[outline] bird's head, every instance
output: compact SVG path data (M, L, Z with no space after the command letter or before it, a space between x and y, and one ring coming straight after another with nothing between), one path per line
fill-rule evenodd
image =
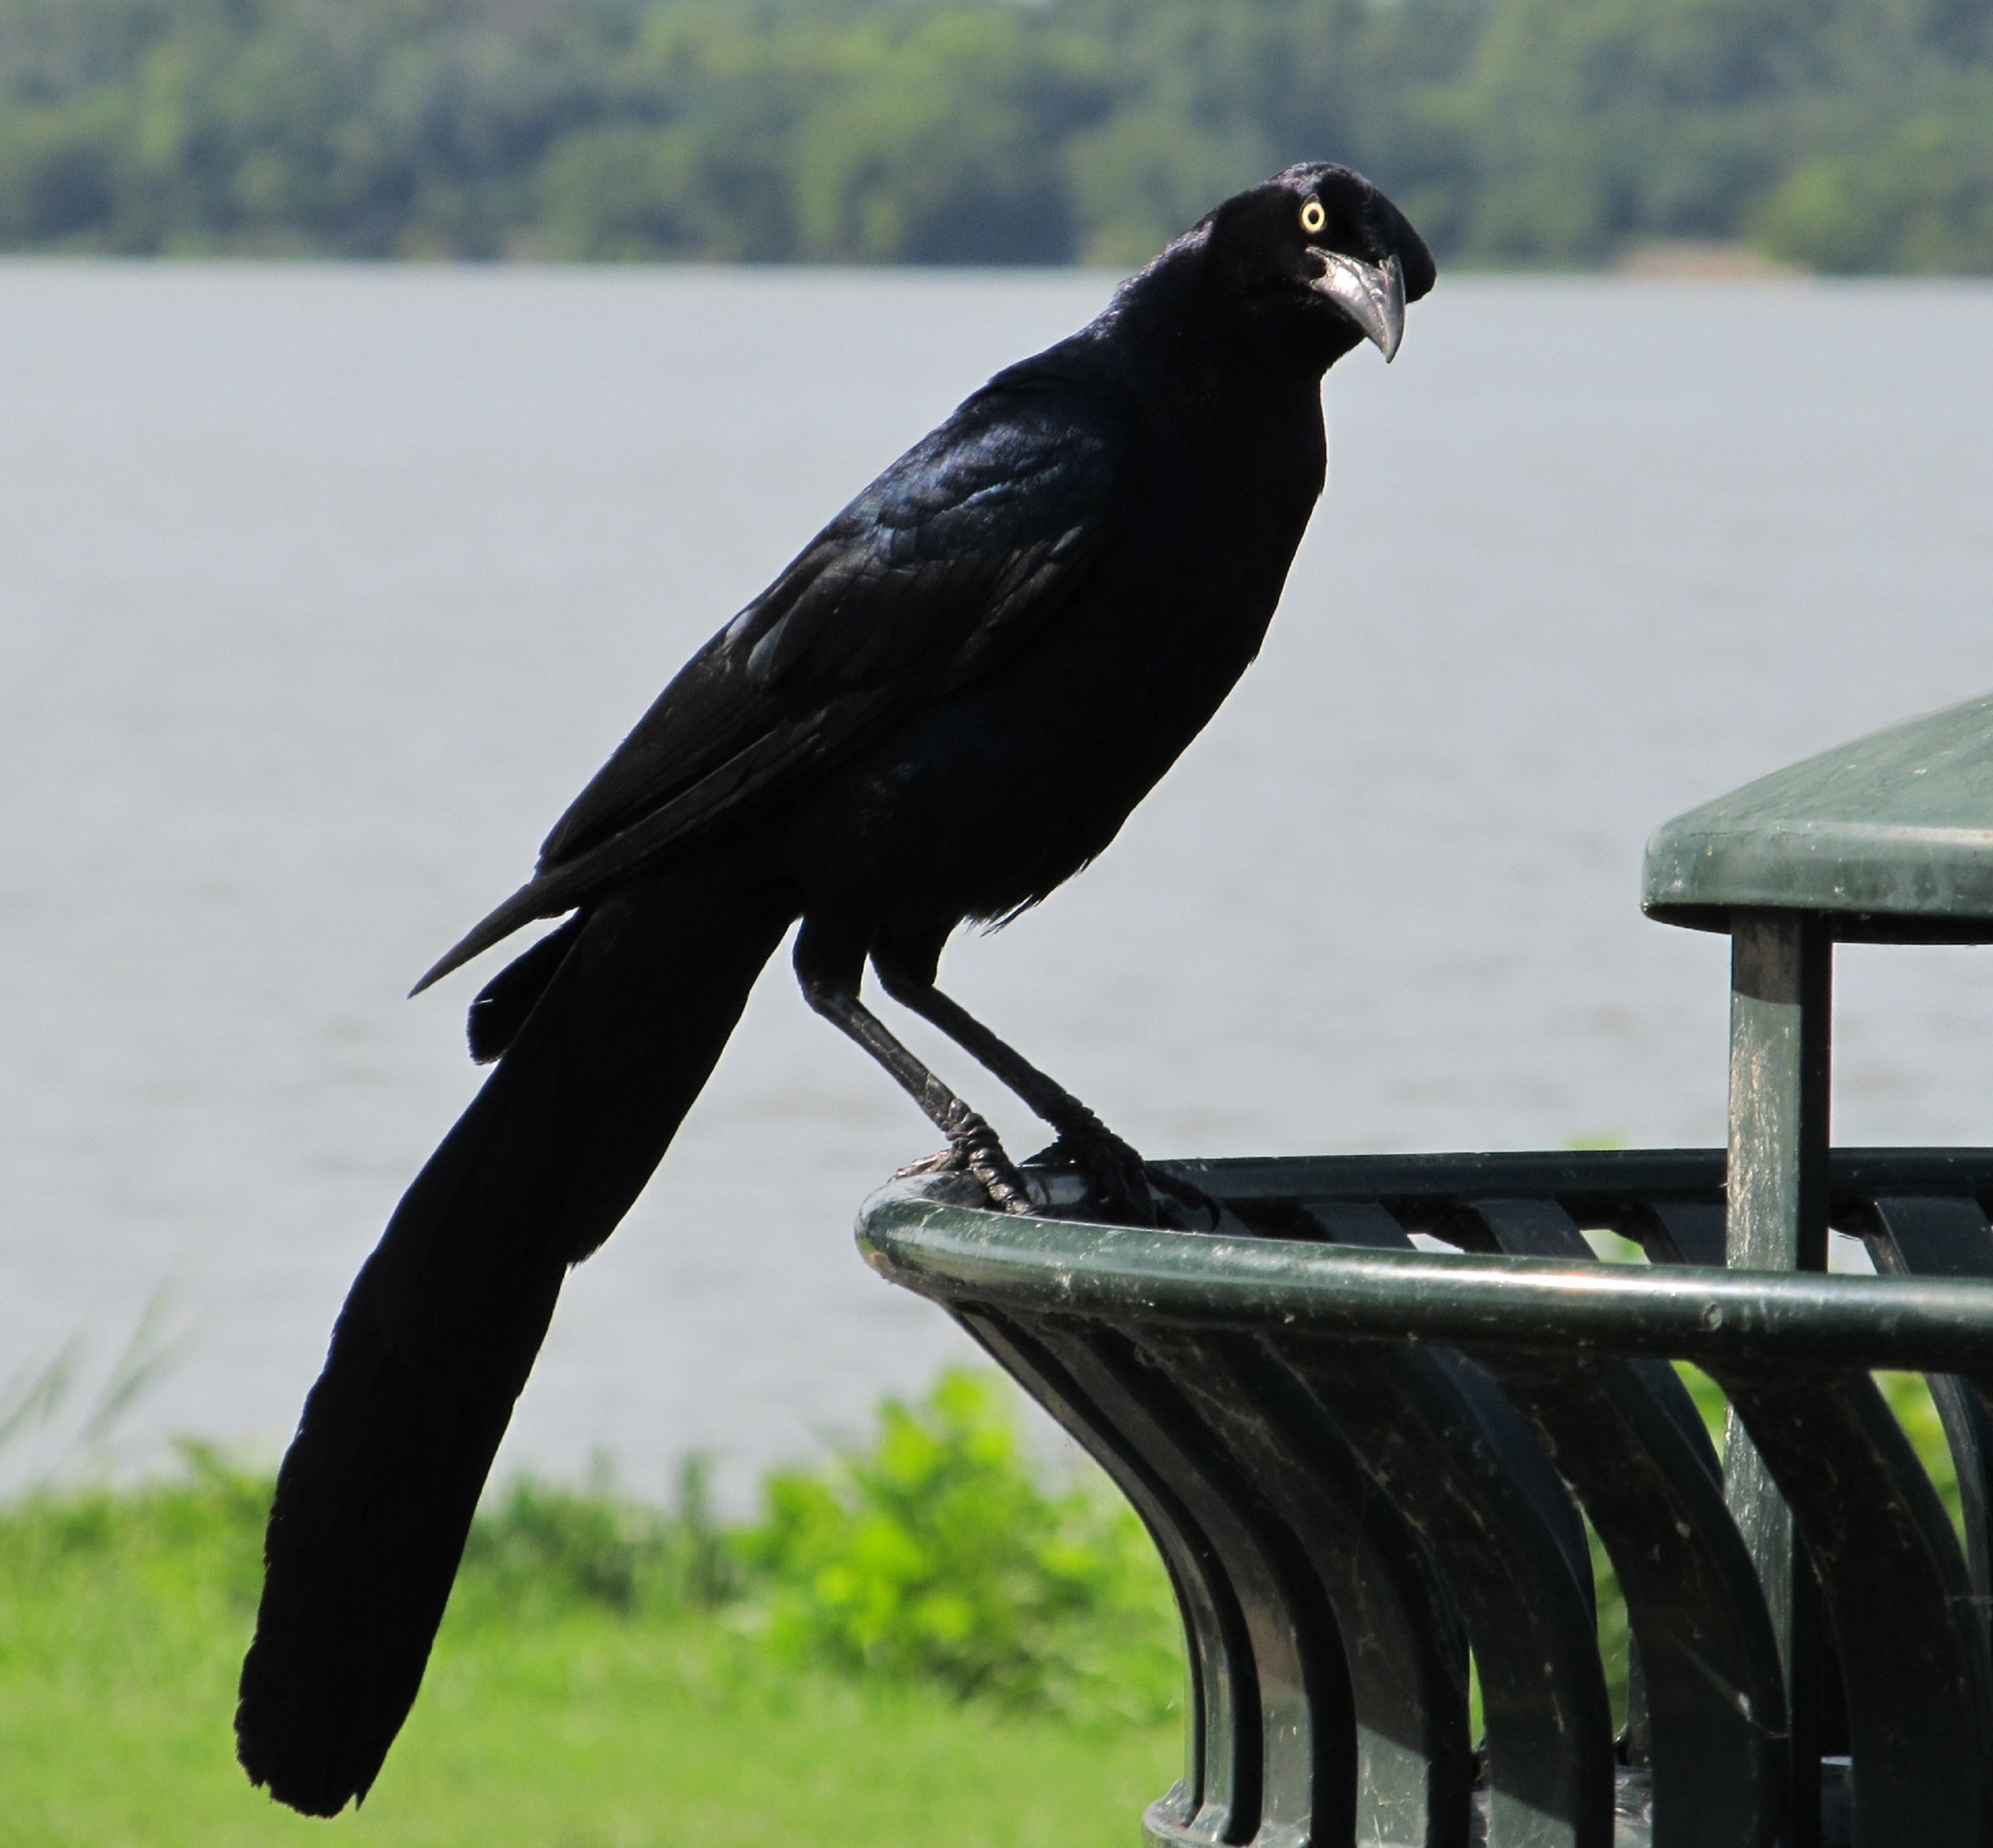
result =
M1427 294L1436 278L1435 264L1423 240L1390 200L1362 175L1333 163L1297 164L1217 206L1184 242L1201 241L1205 273L1221 289L1292 334L1326 367L1367 338L1390 360L1402 339L1405 305Z

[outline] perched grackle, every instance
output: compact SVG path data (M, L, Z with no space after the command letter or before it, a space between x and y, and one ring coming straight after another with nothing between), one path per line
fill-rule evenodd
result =
M486 985L470 1009L472 1054L497 1068L408 1190L352 1289L277 1484L257 1632L242 1669L237 1736L248 1775L294 1809L328 1816L367 1793L415 1696L486 1474L548 1324L565 1271L600 1245L636 1198L716 1063L759 971L799 918L794 964L807 1000L889 1070L947 1137L945 1156L1006 1210L1029 1210L1032 1186L986 1125L891 1035L859 998L868 958L885 993L957 1040L1058 1132L1050 1159L1079 1167L1114 1217L1153 1224L1156 1201L1135 1151L934 985L942 945L964 920L1002 920L1038 902L1095 857L1208 720L1258 651L1325 476L1319 383L1327 368L1367 337L1390 359L1435 269L1416 231L1374 186L1344 167L1304 163L1226 201L1126 284L1091 325L998 375L871 484L683 668L552 832L533 877L423 977L425 987L534 919L567 918Z

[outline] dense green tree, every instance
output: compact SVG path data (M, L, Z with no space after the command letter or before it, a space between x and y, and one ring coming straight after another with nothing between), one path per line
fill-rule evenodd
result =
M1794 165L1754 212L1754 228L1767 250L1824 270L1847 272L1886 270L1993 273L1993 78L1983 78L1899 123L1877 140L1820 154Z
M922 17L883 14L859 26L839 45L841 82L800 124L795 150L797 210L802 253L813 258L938 262L1062 262L1073 255L1073 224L1059 152L1069 136L1099 118L1107 106L1092 48L1016 8L938 9Z
M1134 261L1234 187L1298 157L1347 159L1390 187L1445 254L1497 262L1594 263L1651 238L1752 238L1776 254L1823 268L1993 270L1993 0L0 0L0 246L20 249L949 262Z

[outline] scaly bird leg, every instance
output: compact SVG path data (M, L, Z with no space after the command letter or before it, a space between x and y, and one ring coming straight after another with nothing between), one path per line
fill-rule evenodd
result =
M1157 1222L1148 1172L1140 1153L1107 1127L1088 1107L938 989L930 977L887 952L874 951L873 966L886 994L932 1024L968 1052L1059 1134L1051 1155L1071 1159L1101 1191L1101 1209L1123 1223L1150 1225Z
M890 1074L948 1138L953 1162L973 1174L1001 1210L1027 1214L1036 1210L1024 1178L1009 1159L990 1124L957 1097L867 1009L850 987L798 970L803 993L812 1008L837 1026Z

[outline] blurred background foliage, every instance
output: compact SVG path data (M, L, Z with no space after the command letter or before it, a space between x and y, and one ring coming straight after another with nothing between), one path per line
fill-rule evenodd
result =
M813 1466L771 1477L754 1516L718 1514L695 1461L669 1508L620 1493L605 1462L584 1487L519 1479L490 1496L474 1528L421 1699L364 1813L338 1825L379 1848L722 1841L741 1848L890 1848L942 1841L965 1848L1041 1842L1091 1848L1126 1842L1133 1815L1168 1783L1181 1757L1183 1655L1166 1574L1135 1517L1087 1467L1034 1451L1019 1433L1020 1395L996 1376L951 1373L918 1399L886 1404L872 1432ZM255 1613L271 1476L188 1441L179 1474L112 1484L90 1453L0 1506L0 1843L6 1848L237 1848L332 1839L251 1787L234 1763L230 1727L237 1671Z
M482 1660L529 1637L578 1649L576 1620L606 1621L682 1680L689 1645L702 1685L772 1689L825 1675L854 1686L941 1696L985 1716L1044 1717L1096 1732L1156 1728L1177 1712L1185 1684L1182 1638L1166 1572L1141 1522L1092 1465L1031 1449L1022 1396L999 1374L951 1369L921 1398L883 1402L871 1432L812 1465L772 1473L752 1519L728 1521L715 1512L702 1461L689 1461L670 1508L621 1494L605 1461L584 1488L521 1478L489 1496L472 1529L438 1659ZM203 1443L181 1443L182 1476L113 1488L89 1478L49 1484L0 1507L0 1748L49 1684L116 1681L136 1638L153 1639L154 1701L194 1705L190 1677L233 1673L260 1590L260 1547L273 1482ZM1891 1372L1874 1376L1963 1538L1960 1489L1939 1417L1921 1375ZM1592 1536L1601 1649L1618 1721L1625 1718L1629 1624L1612 1562ZM1727 1402L1707 1375L1679 1369L1720 1453L1726 1439Z
M609 1617L659 1638L702 1629L713 1647L707 1669L755 1681L813 1670L944 1693L987 1708L1111 1727L1158 1724L1174 1711L1185 1685L1181 1631L1166 1572L1140 1521L1090 1464L1032 1453L1019 1422L1022 1398L1000 1375L951 1369L920 1399L885 1401L871 1433L814 1465L770 1474L755 1519L729 1523L715 1514L701 1459L686 1464L674 1507L649 1505L619 1493L605 1461L584 1488L521 1478L489 1496L473 1528L450 1606L452 1638L552 1630L580 1612ZM261 1542L273 1482L197 1441L181 1442L182 1476L115 1488L89 1478L47 1484L0 1507L0 1738L10 1698L49 1665L38 1622L70 1603L77 1622L113 1604L200 1606L238 1648L259 1593Z
M1993 0L0 0L0 247L140 253L1000 263L1134 262L1228 191L1299 157L1346 159L1384 183L1447 257L1500 264L1594 265L1651 239L1748 241L1772 256L1826 269L1993 271Z

